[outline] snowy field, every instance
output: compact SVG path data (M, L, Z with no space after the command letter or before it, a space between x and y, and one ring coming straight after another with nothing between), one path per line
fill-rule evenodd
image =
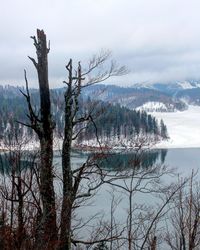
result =
M198 106L189 106L188 110L180 112L181 111L165 113L157 112L150 113L158 119L162 118L167 127L170 138L168 141L165 141L158 144L157 145L158 148L185 148L200 147L200 107Z

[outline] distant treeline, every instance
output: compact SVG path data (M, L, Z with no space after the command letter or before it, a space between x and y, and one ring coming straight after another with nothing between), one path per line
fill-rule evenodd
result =
M77 119L91 115L90 123L87 126L78 137L79 141L95 138L97 132L99 137L105 137L109 138L114 136L120 138L121 136L125 137L133 137L138 134L143 133L161 136L163 138L167 138L168 136L166 127L162 120L159 122L152 116L143 111L137 111L122 107L118 104L113 105L99 100L95 101L88 98L81 98L78 115ZM16 133L21 136L32 136L32 131L17 122L19 121L23 123L28 123L26 102L23 96L20 92L18 88L11 87L0 88L0 138L14 136ZM52 111L54 119L56 123L56 127L55 131L58 137L62 135L64 123L64 89L55 89L51 90L52 106ZM38 90L31 90L32 102L36 112L39 112L38 107L39 101ZM82 126L77 128L77 132L85 127L83 122Z
M168 138L167 128L162 119L159 124L155 117L146 113L145 111L141 111L131 110L127 108L119 106L119 104L113 105L101 102L99 105L103 111L95 120L96 127L92 124L88 127L84 136L87 139L91 139L95 133L96 128L100 137L105 137L110 138L114 136L120 139L121 135L125 138L132 138L136 135L143 134L159 135L163 138Z

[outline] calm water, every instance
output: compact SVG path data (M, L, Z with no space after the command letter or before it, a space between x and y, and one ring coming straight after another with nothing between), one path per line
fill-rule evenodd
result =
M185 149L169 149L167 152L167 154L165 160L165 164L170 165L168 166L176 167L178 171L184 174L188 174L186 173L191 172L192 169L196 169L196 170L200 169L200 148L187 148Z
M153 150L149 152L143 154L142 161L143 166L148 166L148 164L151 165L157 163L162 163L170 167L171 168L176 168L179 173L186 174L186 175L192 171L192 168L196 170L200 169L200 148L185 148L183 149L163 149ZM131 160L134 159L133 153L129 152L130 153L124 153L120 154L120 153L113 154L109 157L107 158L104 166L106 167L115 169L116 168L120 168L120 166L126 166L130 165ZM72 161L75 167L80 165L87 159L87 155L85 154L77 153L73 152L72 155ZM60 162L59 155L58 156L55 161Z
M146 154L143 166L145 168L147 163L151 164L162 163L166 165L170 168L176 168L176 171L181 174L181 176L187 177L192 173L192 169L196 170L200 169L200 149L196 148L192 148L188 149L184 149L154 150ZM105 215L104 216L105 221L110 219L111 199L111 193L113 193L109 185L103 185L95 196L93 200L93 204L89 206L83 207L77 210L77 214L80 214L82 218L88 219L92 215L96 214L98 212ZM121 198L121 203L117 207L115 214L115 219L119 222L125 223L127 217L128 199L125 193L123 193L121 189L116 191L114 191L116 200L117 198ZM121 165L128 163L130 163L130 159L134 158L132 154L128 153L129 154L125 154L113 156L108 161L106 167L110 165L112 169ZM134 202L138 204L154 205L159 204L160 201L150 194L147 194L138 193L134 195ZM72 160L76 166L82 163L86 159L86 155L81 155L73 154ZM169 177L165 177L164 181L169 184L172 180L177 181L177 177L171 176ZM164 243L158 249L166 250L170 248L168 248ZM165 225L161 222L160 227L165 229ZM82 231L80 231L78 235L82 235ZM198 177L200 182L200 174ZM95 224L92 221L91 224ZM84 232L83 235L84 238Z
M187 174L193 169L200 169L200 148L186 148L182 149L164 149L152 150L142 154L140 159L142 167L147 167L157 163L161 163L166 165L170 167L177 168L177 171L183 174ZM126 153L114 153L110 155L103 161L101 163L103 167L112 170L116 170L122 167L130 167L135 163L133 163L135 158L134 153L130 152ZM88 154L75 151L72 154L72 163L74 168L78 167L87 160ZM3 166L5 166L8 171L9 165L5 158L4 159L4 154L1 154L0 161L0 172L3 172ZM59 167L61 165L61 161L60 152L55 151L54 164ZM26 166L29 161L29 157L32 157L28 155L21 163Z

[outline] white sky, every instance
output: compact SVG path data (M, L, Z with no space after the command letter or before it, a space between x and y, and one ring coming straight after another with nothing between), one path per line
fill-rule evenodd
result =
M27 55L35 56L35 51L30 36L35 35L37 27L44 30L51 41L51 50L49 55L50 73L50 82L52 87L61 86L66 74L64 66L70 57L85 63L89 57L103 48L110 49L113 53L113 57L117 60L119 64L125 64L131 71L130 75L112 80L116 83L123 85L130 85L137 82L156 81L160 81L164 82L169 81L191 79L200 79L200 0L5 0L0 0L0 84L7 84L20 85L24 84L23 77L23 69L26 68L33 87L37 87L35 70L31 63L27 58Z

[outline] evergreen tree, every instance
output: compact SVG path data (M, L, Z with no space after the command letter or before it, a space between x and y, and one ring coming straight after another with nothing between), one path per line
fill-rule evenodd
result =
M168 138L168 135L167 128L162 119L161 118L160 125L160 134L162 138Z

